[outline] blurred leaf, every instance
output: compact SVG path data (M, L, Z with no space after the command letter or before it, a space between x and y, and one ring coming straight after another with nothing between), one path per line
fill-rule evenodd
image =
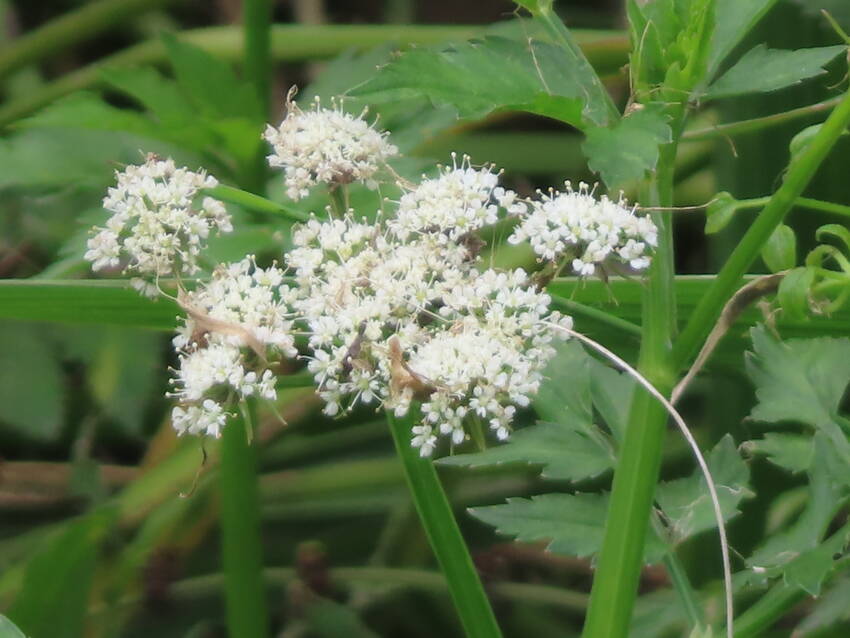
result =
M659 155L659 146L671 142L672 132L662 111L649 105L624 117L610 128L596 127L588 130L582 148L588 159L589 167L600 175L605 183L612 189L630 181L642 178L647 172L655 169Z
M178 84L201 113L210 116L226 118L245 118L256 123L262 123L264 118L263 110L255 91L249 83L238 80L230 65L200 48L181 41L169 34L163 37Z
M781 342L770 336L764 327L758 327L751 330L753 353L748 353L746 364L748 374L755 384L758 403L750 415L754 420L771 423L800 422L817 427L833 423L845 390L850 379L850 339L822 338Z
M543 373L544 379L533 401L534 410L542 420L556 423L560 422L578 424L585 424L589 427L592 422L592 411L589 370L590 359L578 342L571 341L557 345L557 353L547 366Z
M847 603L850 598L850 579L842 578L827 591L814 603L800 623L794 629L795 637L803 638L816 635L823 636L828 635L820 632L829 629L839 622L850 620L850 608Z
M833 46L794 50L795 51L769 49L761 43L749 51L730 69L709 86L703 98L708 100L729 97L751 93L773 91L800 83L805 80L825 73L824 66L842 52L847 50L845 46Z
M337 638L341 636L348 638L378 638L378 634L368 628L353 609L347 606L328 599L321 599L308 604L306 620L312 635L318 638Z
M522 110L553 118L580 128L593 124L605 125L609 118L607 99L593 69L561 48L544 42L532 41L528 43L493 36L440 49L412 49L383 67L376 76L355 88L349 94L379 101L426 95L436 104L449 104L456 108L460 117L480 118L497 109Z
M87 379L93 395L105 415L122 425L129 434L140 435L145 407L150 401L161 367L161 352L162 340L158 334L108 327L101 332L97 352L92 361Z
M87 129L110 131L122 131L145 137L162 138L161 127L141 113L112 106L103 101L98 95L88 92L78 92L61 99L46 107L20 124L26 128L54 128Z
M0 614L0 638L26 638L26 636L5 616Z
M746 443L747 449L754 454L765 456L773 463L794 473L808 470L813 460L813 439L810 435L775 432L768 432L760 439L751 440Z
M792 319L805 320L809 313L809 306L810 292L815 280L815 273L813 269L808 267L799 267L792 270L785 275L780 283L777 294L777 298L784 315Z
M693 535L716 527L714 511L706 484L701 472L698 468L691 476L660 484L656 492L656 499L669 523L674 541L680 541ZM726 434L707 457L707 462L714 480L724 520L728 520L740 513L738 507L742 499L753 494L748 488L749 476L749 468L739 454L731 436Z
M779 224L763 247L760 255L772 273L792 269L796 264L797 259L796 250L796 236L792 228L784 224Z
M22 587L9 611L9 616L31 638L81 638L99 545L112 525L115 513L112 509L103 509L76 520L59 534L51 537L46 546L29 560Z
M777 0L716 0L715 24L709 61L709 77L717 71L724 60L741 40L745 37L765 14L776 4Z
M23 436L37 439L48 440L56 438L64 423L65 390L60 365L53 355L50 341L33 326L3 322L0 325L0 421L17 429Z
M0 280L0 319L13 319L37 321L50 321L75 324L88 324L117 325L169 331L175 328L178 311L176 304L168 299L151 300L143 297L130 287L126 280L31 280Z
M611 468L614 460L610 451L587 434L588 425L576 425L563 422L555 423L541 423L515 431L507 442L477 453L455 455L442 458L437 462L442 465L464 466L471 468L504 464L518 464L542 466L541 476L547 479L577 481L593 477Z
M472 516L496 528L498 533L514 537L519 541L530 542L549 541L548 550L560 554L578 557L588 557L594 555L601 547L608 505L608 494L581 493L577 494L545 494L526 498L508 498L506 504L472 508L468 511ZM645 551L645 560L649 563L657 562L666 550L656 534L648 533Z
M706 211L705 234L713 234L719 232L727 226L734 216L737 210L738 202L732 195L725 191L717 194L707 208Z
M627 373L620 372L589 356L591 392L593 405L611 431L614 439L621 442L624 435L636 383Z

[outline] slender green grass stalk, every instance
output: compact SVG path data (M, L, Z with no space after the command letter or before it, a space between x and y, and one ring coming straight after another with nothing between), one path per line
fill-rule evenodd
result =
M562 310L572 315L581 316L610 327L636 338L640 338L641 334L641 327L629 321L607 312L598 309L557 295L550 294L553 306Z
M697 350L716 322L724 305L741 283L743 275L759 254L762 247L801 195L839 138L845 131L850 123L850 92L848 92L827 119L806 148L790 164L783 183L757 217L720 271L717 277L699 302L684 329L675 344L672 356L672 366L677 370L684 366Z
M804 197L798 197L794 202L794 206L833 214L844 217L850 218L850 206ZM770 202L771 197L756 198L737 201L736 208L741 210L759 208L763 207Z
M78 9L63 14L55 19L0 48L0 80L13 72L76 43L84 41L113 27L117 24L129 21L134 15L150 11L170 3L175 0L101 0L84 4Z
M240 415L229 423L224 429L222 438L220 478L222 556L228 633L231 638L266 638L268 634L268 617L262 571L263 566L260 533L260 518L259 497L256 473L255 449L248 443L248 429L252 426Z
M259 102L262 106L264 117L268 119L271 96L271 5L270 0L243 0L244 57L243 66L245 79L254 86ZM262 193L265 189L267 170L265 155L265 145L261 145L248 167L249 181L252 190L257 193Z
M481 34L482 26L420 25L273 25L270 32L271 58L277 61L294 61L329 58L351 48L359 49L372 47L392 41L402 47L412 44L424 45L469 38ZM166 59L165 46L158 38L136 45L68 74L22 97L0 106L0 127L4 127L61 97L77 90L98 86L102 81L101 70L111 68L163 63ZM579 31L574 34L591 64L598 69L615 69L625 63L628 47L628 39L617 31ZM237 60L242 58L243 44L242 30L234 27L211 27L180 32L180 38L224 59Z
M415 506L442 571L447 581L452 598L468 638L491 638L502 636L491 608L432 461L421 457L410 441L411 428L416 418L415 410L411 409L407 417L397 419L391 412L387 413L388 422Z
M282 217L295 222L303 222L308 220L310 216L306 213L283 205L256 194L233 187L221 184L204 192L222 201L238 205L249 211Z

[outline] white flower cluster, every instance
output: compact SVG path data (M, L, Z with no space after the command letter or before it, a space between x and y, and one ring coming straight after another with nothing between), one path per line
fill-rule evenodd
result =
M224 407L234 398L258 396L271 400L276 398L276 378L266 362L280 356L293 357L297 356L289 309L294 293L283 281L283 271L275 266L264 269L256 266L253 257L247 257L241 261L217 269L208 285L186 295L180 301L187 314L184 325L172 342L179 353L180 365L172 382L175 388L172 394L182 403L172 410L172 423L179 433L204 433L218 437L228 415Z
M357 181L363 182L371 188L375 188L374 174L385 164L387 159L397 153L397 148L386 140L387 134L375 130L364 118L366 110L358 118L343 111L341 105L334 102L331 109L322 108L318 97L314 102L312 110L303 111L291 101L287 103L288 113L278 128L269 125L264 134L264 139L272 145L274 152L267 158L271 167L283 167L287 195L294 200L307 196L311 187L319 183L337 186Z
M184 168L177 168L171 159L162 160L150 154L144 164L127 166L124 171L116 172L117 185L109 189L102 206L112 213L104 228L96 228L96 234L89 239L85 258L92 262L93 271L118 266L124 256L128 258L126 269L150 278L182 273L193 274L198 270L196 260L213 228L225 233L232 230L230 218L223 204L212 197L204 197L198 204L199 190L214 187L218 184L216 179L203 171L194 172ZM141 291L151 291L148 286L136 284Z
M586 183L580 183L577 191L567 182L565 192L552 192L531 203L531 211L521 217L521 222L507 241L515 244L528 240L541 260L558 261L565 257L572 257L572 268L578 275L592 275L605 260L614 258L637 270L647 269L651 260L651 249L657 245L657 228L649 217L636 215L634 208L627 208L625 200L613 201L604 196L597 200Z
M492 225L497 221L499 205L512 214L526 213L526 206L517 200L515 193L498 186L498 174L493 172L491 167L486 166L477 170L472 167L468 156L463 157L459 167L454 153L452 167L442 167L438 177L430 179L424 177L419 186L401 196L396 215L386 223L401 239L405 239L412 233L433 232L446 234L448 239L455 240L486 225Z

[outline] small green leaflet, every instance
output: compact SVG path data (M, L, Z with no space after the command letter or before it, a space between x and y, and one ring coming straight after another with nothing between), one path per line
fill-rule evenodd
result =
M765 456L774 464L794 473L809 470L813 457L813 439L811 435L779 432L768 432L762 438L749 441L745 444L747 451L753 454Z
M473 40L449 47L411 49L383 67L376 76L351 90L348 94L377 102L424 95L437 105L452 105L462 118L480 118L499 109L521 110L553 118L583 129L592 125L607 125L609 118L607 97L595 74L589 66L579 64L565 49L535 40L524 42L491 35L481 40Z
M847 48L843 46L833 46L802 49L792 51L769 49L761 43L749 51L730 69L708 87L701 99L706 100L724 98L751 93L773 91L797 84L805 80L825 73L823 67Z
M588 159L589 168L599 174L609 189L614 189L628 182L642 178L647 172L655 169L659 155L659 147L672 141L672 132L665 116L660 108L650 105L625 116L610 128L596 127L588 130L582 147Z
M716 73L721 64L737 45L775 4L778 0L716 0L715 19L715 27L712 39L708 67L709 79Z

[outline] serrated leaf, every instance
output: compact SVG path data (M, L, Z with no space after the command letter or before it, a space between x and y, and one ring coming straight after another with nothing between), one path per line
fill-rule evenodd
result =
M693 535L716 527L714 511L706 484L701 472L697 469L691 476L660 484L656 492L656 500L668 521L674 543L678 542ZM743 498L753 495L748 488L749 476L749 468L739 454L731 436L727 434L715 447L708 456L707 461L714 481L724 520L728 520L739 513L738 506Z
M442 458L437 462L442 465L477 467L507 464L519 464L542 466L541 476L546 479L576 481L594 477L611 468L615 462L611 451L586 434L586 425L577 426L566 423L544 423L517 430L507 442L477 453L456 455Z
M719 192L707 207L706 211L705 234L713 234L719 232L729 224L737 211L739 202L729 192Z
M748 441L746 447L753 454L765 456L773 463L794 473L805 471L809 469L813 458L813 438L809 435L775 432L768 432L760 439Z
M0 326L0 423L13 427L24 437L49 441L57 437L64 423L65 390L61 368L51 349L50 342L33 326L3 322Z
M810 483L810 494L806 508L793 524L785 531L772 535L747 561L751 567L775 571L810 550L818 546L836 511L842 506L845 499L840 497L843 489L835 480L839 473L848 470L838 458L830 441L823 433L817 433L814 442L814 452L817 462L813 463L809 471Z
M770 271L774 273L793 268L797 262L796 247L796 236L792 228L784 224L779 224L769 238L763 247L761 252L761 256Z
M816 547L802 553L783 567L784 579L787 585L800 588L813 596L819 596L821 589L822 583L834 566L835 560L834 556L842 554L850 538L850 532L843 529Z
M533 401L533 406L540 419L549 422L561 422L590 425L592 421L592 406L590 393L589 358L579 343L572 341L558 345L557 352L544 371L544 379Z
M382 68L373 78L349 91L350 95L368 98L373 101L393 100L425 95L434 103L454 106L460 117L480 118L498 109L522 110L553 118L581 128L591 124L604 125L609 121L608 99L592 68L563 49L547 43L533 40L527 43L494 36L462 43L450 48L412 49Z
M770 336L763 326L751 329L753 352L748 354L746 364L747 371L756 386L756 395L759 403L751 412L751 418L768 423L801 422L818 428L832 423L850 377L850 338L821 338L781 342Z
M624 436L628 420L629 411L636 386L636 382L627 374L616 370L589 356L589 360L591 393L592 401L594 407L610 430L615 440L621 442Z
M476 518L496 528L496 532L514 537L518 540L528 542L549 541L547 549L556 553L579 557L589 557L598 552L602 541L609 500L607 494L584 493L580 494L545 494L529 498L508 498L506 504L473 508L468 511ZM657 562L666 550L655 534L648 533L645 551L647 563Z
M724 60L741 40L746 36L765 14L776 4L777 0L716 0L715 19L715 28L713 33L708 67L710 76L716 72Z
M850 620L850 608L847 603L850 598L850 579L845 577L837 580L815 603L798 625L794 628L795 638L805 638L811 636L824 636L823 631L832 627L840 622Z
M752 93L773 91L800 83L805 80L825 73L824 66L842 52L847 50L844 46L819 47L792 51L769 49L761 43L749 51L730 69L709 86L703 97L705 100L723 98Z
M611 128L597 127L588 130L582 148L588 159L588 164L591 169L599 174L608 187L612 189L630 181L640 179L649 171L653 171L657 164L660 146L672 141L672 133L666 117L660 109L646 107L624 117Z

